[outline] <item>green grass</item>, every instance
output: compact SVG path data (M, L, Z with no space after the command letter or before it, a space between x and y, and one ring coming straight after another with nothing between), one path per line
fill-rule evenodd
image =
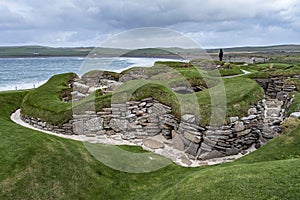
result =
M295 95L292 103L289 109L288 114L288 115L292 113L293 112L300 112L300 93L298 92L299 93L294 93L294 95Z
M243 74L243 73L240 68L239 66L234 65L228 68L220 68L216 70L214 70L210 72L209 71L209 75L214 76L221 76L223 77L236 75Z
M116 80L116 82L119 78L119 74L115 72L107 71L95 70L93 70L88 72L84 74L83 74L81 78L83 79L90 78L98 78L104 76L104 77L109 76L110 76Z
M300 80L295 78L291 78L286 80L285 79L285 84L290 84L295 85L297 91L300 92Z
M280 135L275 138L277 139L272 140L266 145L262 147L258 150L254 154L250 156L246 156L238 160L238 163L251 163L271 161L277 160L292 159L300 159L300 147L299 149L300 143L300 121L297 119L288 119L286 120L285 120L282 126L283 130L283 134Z
M9 117L10 113L20 105L27 92L15 92L11 93L0 93L1 109L0 107L1 114L0 119L1 127L0 134L1 138L0 145L0 186L0 199L115 199L123 196L129 198L134 195L134 191L140 191L140 195L150 191L154 194L168 185L170 180L174 180L184 175L173 176L174 171L187 172L188 170L172 165L155 173L143 174L130 174L123 172L116 171L105 166L93 158L80 142L64 139L48 135L19 126L10 121ZM140 148L130 147L124 147L128 151L141 152ZM165 178L163 182L160 181L161 177L157 176L157 173L162 173ZM166 185L161 188L162 182Z
M173 61L156 61L153 67L146 68L144 67L135 67L125 70L121 72L121 76L129 73L133 73L147 75L152 80L159 80L167 82L172 87L180 86L184 80L185 83L186 81L192 86L202 86L207 88L215 85L218 83L218 79L207 74L208 72L199 67L196 67L190 63Z
M217 120L221 124L225 123L222 115L218 116L218 111L223 114L223 110L226 109L225 117L236 116L242 116L246 115L249 106L258 102L263 96L263 91L256 82L250 79L235 77L237 78L224 79L224 85L220 84L211 88L210 89L191 94L183 94L175 93L168 88L168 82L158 81L137 80L129 81L124 84L116 91L112 94L105 95L96 97L89 100L87 99L78 106L82 110L93 109L93 105L97 112L102 108L108 106L111 102L116 103L124 103L129 100L138 100L149 97L152 97L168 106L172 107L172 114L179 118L185 113L191 113L197 115L201 114L201 125L208 125L212 116L221 118ZM214 111L215 115L212 115L212 103L214 103ZM239 84L239 88L235 86Z
M235 200L244 199L299 199L299 187L300 169L298 166L300 163L300 159L292 159L294 160L274 161L243 165L235 165L221 168L219 167L210 168L194 174L191 176L184 179L159 196L157 199L237 199Z
M60 138L22 127L13 123L9 118L10 113L19 107L27 91L22 92L0 92L0 99L0 169L0 199L278 199L300 199L300 193L300 158L300 128L299 121L285 122L290 124L283 134L273 140L255 152L234 162L210 167L186 168L180 167L173 164L160 170L149 173L139 174L134 174L117 171L105 166L89 154L82 143ZM129 147L120 147L128 151L140 152L141 148Z
M84 198L90 197L91 189L97 196L98 190L100 194L104 187L108 187L112 181L104 174L100 174L101 168L98 164L83 147L81 143L50 136L19 126L11 122L9 118L10 113L20 105L23 98L27 92L17 92L12 93L1 93L0 99L2 104L0 121L1 125L0 133L1 137L0 150L1 154L0 169L1 199L61 199ZM108 184L96 185L97 181L102 181Z
M65 93L70 93L72 89L68 85L77 75L73 73L64 74L56 75L51 78L43 85L38 88L33 90L28 93L24 99L21 107L22 109L22 114L28 116L36 118L40 118L44 121L48 122L54 125L60 125L68 121L72 118L72 103L65 103L61 100L61 96Z
M272 56L273 60L271 61L285 63L295 64L300 63L300 58L299 53L294 54L288 53L287 54L283 55L285 54L282 55Z
M227 110L227 115L228 117L235 116L243 116L247 115L247 113L249 106L255 104L260 100L263 98L263 89L254 81L250 79L239 77L235 77L237 78L225 79L224 78L224 82L226 90Z
M270 63L266 63L262 64L252 64L247 66L243 66L240 68L253 72L250 74L246 75L246 77L251 78L266 78L272 76L286 76L299 75L300 69L300 68L299 64L295 64L277 63L273 63L273 67L274 68L270 69Z
M224 104L227 108L227 116L244 115L250 105L255 103L262 98L263 92L256 82L245 78L231 78L230 80L224 79L224 87L221 80L209 76L202 71L191 67L179 67L163 74L157 72L157 66L153 68L148 68L148 72L154 75L152 80L136 80L128 81L113 93L103 95L99 92L93 93L88 97L72 105L72 103L65 103L61 101L60 97L62 93L71 92L71 89L67 87L69 81L76 75L72 74L67 74L57 75L53 77L44 85L28 93L22 104L22 114L36 118L40 118L54 125L60 125L70 120L72 116L72 112L79 113L89 110L94 110L99 111L105 107L110 107L111 102L116 103L123 103L129 100L139 100L148 97L152 97L165 104L172 107L172 113L179 118L186 113L200 114L202 118L201 125L209 125L211 116L218 118L218 122L225 123L221 116L216 116L225 109ZM204 85L210 89L195 93L185 95L172 92L170 88L182 85ZM215 99L214 107L216 112L212 112L212 105L211 98Z
M285 80L285 84L291 84L295 85L296 89L297 92L291 93L293 94L290 94L294 96L292 104L291 104L289 109L288 111L288 115L289 115L293 112L299 112L300 110L300 80L298 79L293 78Z
M190 62L186 62L170 61L156 61L154 64L154 66L167 66L174 69L183 68L192 68L193 66Z

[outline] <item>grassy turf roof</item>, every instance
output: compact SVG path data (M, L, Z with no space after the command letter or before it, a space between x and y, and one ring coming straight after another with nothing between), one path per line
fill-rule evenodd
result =
M227 102L227 116L241 115L245 114L249 106L257 102L263 96L263 92L256 82L250 79L244 78L233 78L221 80L214 77L209 76L206 71L196 69L193 67L182 67L183 63L179 63L180 66L176 68L161 74L157 72L158 67L147 68L148 72L153 75L152 80L131 80L122 85L118 90L111 94L103 95L99 92L94 93L81 101L74 104L61 102L61 93L72 90L67 86L76 75L72 73L63 74L54 76L46 83L42 86L34 90L30 91L23 101L22 106L22 114L36 118L40 118L54 125L60 125L66 122L72 118L72 107L78 112L88 110L94 110L99 111L104 107L109 107L111 102L111 97L120 95L120 100L123 93L132 94L129 100L137 100L148 97L152 97L173 108L172 113L179 118L183 114L181 110L193 113L195 104L198 104L200 112L202 118L201 125L209 124L211 113L211 91L218 90L224 85L226 92L226 100L221 100ZM199 85L205 86L210 88L210 90L205 90L192 94L175 94L169 88L188 84L192 86ZM190 99L196 95L197 100L190 103L180 104L185 107L181 109L178 100L178 96L184 102L190 102ZM171 65L176 65L172 62ZM123 71L122 75L126 74Z

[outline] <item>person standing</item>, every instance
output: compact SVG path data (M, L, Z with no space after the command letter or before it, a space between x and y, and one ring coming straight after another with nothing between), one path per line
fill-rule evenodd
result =
M222 61L223 59L223 51L224 50L220 49L219 54L219 61Z

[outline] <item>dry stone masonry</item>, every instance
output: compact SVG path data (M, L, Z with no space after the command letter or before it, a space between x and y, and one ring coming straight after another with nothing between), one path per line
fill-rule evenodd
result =
M264 89L265 93L267 99L277 99L281 101L285 101L288 97L288 93L295 91L296 88L295 85L291 84L286 84L285 81L291 78L293 78L300 79L300 77L299 75L295 75L293 76L273 76L275 77L256 79L256 80L263 89Z
M204 127L199 126L200 119L195 116L188 113L182 115L180 120L170 113L172 113L172 108L163 104L152 98L148 98L137 101L129 101L123 104L111 104L111 107L105 108L98 112L92 111L86 111L82 114L74 114L73 119L60 127L51 125L38 119L22 116L24 121L38 128L59 133L66 134L84 135L88 137L95 138L103 136L108 136L113 137L117 135L123 140L128 140L133 141L138 139L142 140L145 147L152 149L172 149L186 153L190 159L194 159L205 160L220 157L247 153L247 149L253 146L258 148L277 135L280 131L280 124L283 120L285 116L285 111L292 101L288 94L295 90L295 85L284 85L284 80L289 77L272 77L269 79L259 79L258 82L265 90L265 98L249 108L247 116L241 117L236 116L230 117L230 122L226 125L219 127L208 126ZM91 87L80 83L72 84L78 89L77 91L82 94L87 94ZM152 138L160 138L159 140Z

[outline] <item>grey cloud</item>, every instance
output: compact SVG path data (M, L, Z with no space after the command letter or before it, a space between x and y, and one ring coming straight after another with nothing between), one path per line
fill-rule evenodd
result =
M80 46L88 44L93 45L109 35L134 28L149 27L159 27L170 28L184 33L190 36L197 41L203 43L208 46L236 45L254 45L270 43L281 43L285 42L294 43L300 42L296 36L300 29L299 21L300 19L300 3L296 0L233 0L229 1L211 0L204 1L200 0L190 0L185 2L177 0L161 0L151 1L129 0L88 0L84 1L76 0L46 0L42 1L36 0L30 0L26 1L18 0L13 1L3 0L0 3L0 23L1 37L0 44L18 44L22 43L26 44L33 43L38 44L63 46L70 45ZM287 38L279 36L282 34L290 36Z
M101 45L107 47L126 48L130 49L131 48L158 47L173 47L192 48L196 48L199 46L195 42L186 36L181 33L177 32L173 30L162 28L140 28L138 29L134 29L130 31L124 32L108 40Z

